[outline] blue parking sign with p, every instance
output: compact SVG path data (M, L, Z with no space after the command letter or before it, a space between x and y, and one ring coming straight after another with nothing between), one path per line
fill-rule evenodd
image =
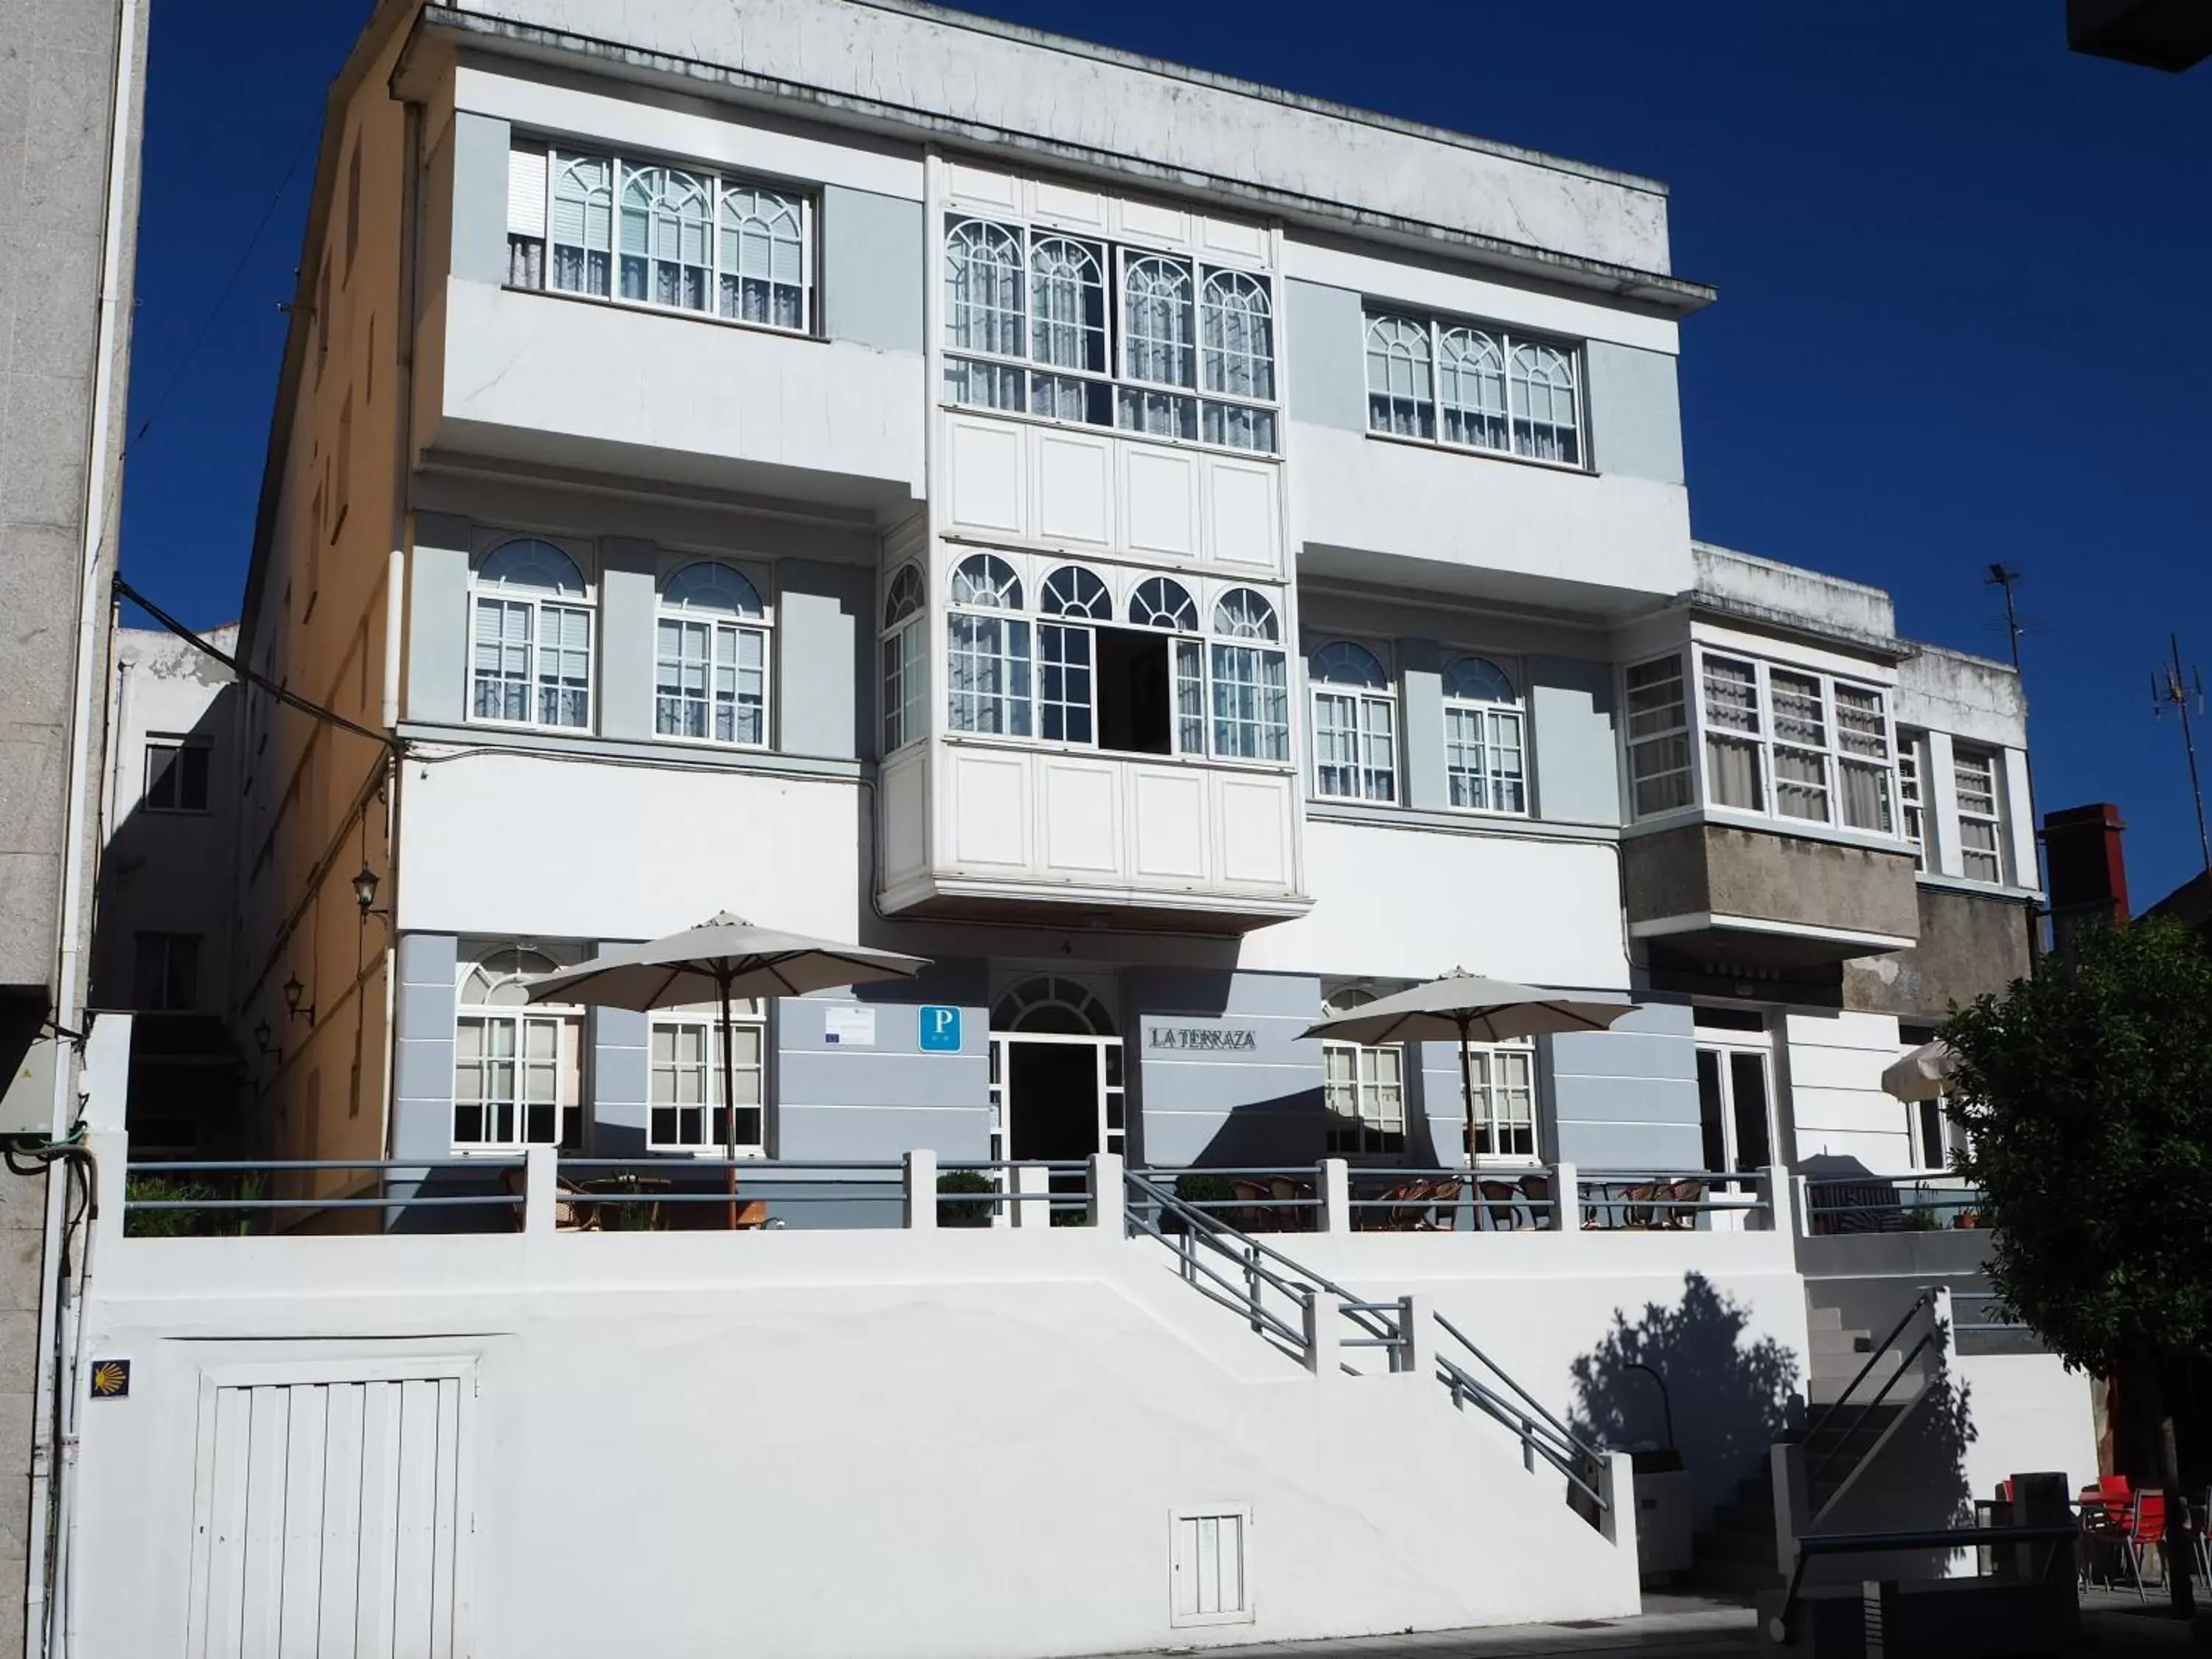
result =
M926 1005L919 1009L920 1048L924 1052L957 1052L961 1048L961 1010L956 1006Z

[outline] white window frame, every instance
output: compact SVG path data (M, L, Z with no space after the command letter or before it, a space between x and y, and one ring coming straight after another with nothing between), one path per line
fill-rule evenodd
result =
M819 332L817 202L815 194L792 183L763 176L725 173L713 166L518 136L510 153L530 160L510 169L508 287L803 337ZM787 324L725 312L725 280L736 280L738 313L744 308L744 283L761 279L745 270L744 230L726 226L725 219L734 198L769 197L798 217L799 322ZM695 181L703 191L704 210L695 221L704 231L698 258L682 247L672 262L655 246L649 222L647 253L624 255L623 227L629 190L641 178L657 172ZM556 239L562 169L580 163L605 165L608 179L604 244L594 245L595 223L586 223L582 241ZM670 304L649 296L659 290L655 267L668 262L703 272L702 305ZM624 258L644 258L648 298L624 297ZM543 196L534 214L514 198L525 167L542 176ZM580 287L561 282L558 256L568 246L580 250L585 280ZM771 270L767 279L771 289L791 287ZM738 237L735 264L732 263L732 237ZM592 266L593 256L604 258L604 267Z
M919 562L907 562L893 571L886 581L879 648L882 684L882 753L886 757L928 736L927 707L929 642L927 580Z
M1645 819L1696 807L1699 796L1698 741L1692 728L1693 698L1684 652L1680 651L1627 665L1624 671L1623 698L1631 818ZM1644 809L1638 792L1648 783L1673 795L1678 780L1680 798ZM1638 709L1636 700L1640 690L1662 693ZM1649 773L1639 773L1638 762L1647 755L1656 763ZM1635 676L1658 669L1641 687ZM1663 695L1671 684L1673 696Z
M1477 1169L1527 1169L1541 1162L1537 1056L1533 1042L1468 1043L1468 1079L1471 1082L1476 1145L1467 1149L1471 1166ZM1502 1133L1524 1127L1523 1119L1501 1113L1501 1099L1519 1088L1525 1091L1527 1150L1498 1151ZM1500 1080L1501 1066L1509 1061L1525 1068L1525 1087ZM1466 1134L1468 1107L1464 1097L1459 1103L1462 1136ZM1491 1150L1485 1151L1480 1143L1486 1133L1491 1139Z
M1925 732L1897 729L1898 801L1899 833L1912 849L1916 871L1928 871L1931 852L1927 832L1928 817L1931 804L1925 797L1925 780L1929 755Z
M1627 711L1626 769L1632 817L1644 822L1695 809L1791 828L1820 830L1903 845L1893 690L1872 681L1801 663L1770 659L1729 646L1693 641L1685 647L1629 665L1623 671L1623 708ZM1638 750L1668 758L1667 744L1689 739L1690 798L1680 803L1644 811L1638 797L1638 785L1680 778L1680 766L1665 766L1638 780ZM1662 702L1639 712L1632 702L1638 690L1631 678L1673 661L1682 667L1682 724L1659 722L1674 706ZM1715 748L1736 748L1750 757L1756 798L1749 804L1718 799ZM1800 778L1796 787L1817 793L1823 812L1818 817L1784 811L1778 756L1817 763L1818 781ZM1848 775L1854 771L1875 775L1878 825L1852 824ZM1817 704L1790 719L1778 719L1777 675L1793 696L1799 682L1811 682ZM1838 717L1840 692L1874 700L1879 710L1878 731L1861 719L1847 729ZM1741 698L1725 702L1711 695L1717 675L1742 687ZM1651 689L1666 684L1663 674L1649 680Z
M1368 435L1429 444L1452 451L1504 458L1574 472L1590 473L1586 350L1579 343L1492 322L1430 314L1380 301L1369 301L1362 309L1362 355ZM1541 352L1562 363L1574 408L1571 424L1536 418L1530 406L1535 377L1522 368ZM1470 360L1470 346L1492 356L1503 402L1498 405L1465 395L1465 385L1489 379L1488 368ZM1567 434L1575 453L1568 458L1540 453L1534 434L1538 428ZM1379 387L1376 383L1375 366L1381 360L1394 365ZM1465 434L1479 427L1487 434L1482 441ZM1457 388L1461 394L1448 402L1447 387ZM1547 405L1558 389L1547 386Z
M658 586L654 642L654 719L656 737L663 741L754 750L770 748L774 732L774 611L752 574L724 559L687 557L678 561ZM671 603L670 592L694 572L714 572L705 580L734 579L735 608ZM665 649L664 634L673 627L686 637L702 634L705 644L703 696L695 697L680 678L672 697L667 670L672 661L684 677L693 672L693 659L685 649L672 659ZM749 647L758 653L757 738L738 736L747 706L744 694L744 654ZM696 706L704 712L702 732L669 728L672 705L681 712ZM720 736L720 715L729 714L730 737Z
M1399 799L1399 697L1387 650L1364 641L1329 636L1306 653L1310 703L1310 744L1313 758L1312 787L1316 799L1395 805ZM1323 660L1353 652L1374 666L1374 679L1332 679ZM1351 745L1349 760L1325 760L1324 748L1332 735ZM1331 774L1349 774L1350 788L1329 787Z
M141 795L137 807L143 811L203 817L211 811L213 787L212 744L184 735L151 734L144 741ZM185 803L185 758L188 754L198 757L199 800L196 805ZM167 782L170 800L165 803L155 799L156 781ZM157 769L157 761L165 755L170 758L167 769Z
M649 1026L647 1050L648 1072L647 1146L650 1152L718 1158L728 1154L727 1125L716 1133L715 1119L723 1087L722 1052L723 1027L718 1012L701 1007L656 1012ZM749 1062L742 1055L743 1041L733 1051L732 1070L741 1101L750 1077L753 1103L738 1105L737 1111L756 1113L755 1134L738 1138L735 1153L741 1158L765 1157L769 1108L767 1091L767 1021L762 1004L750 1000L733 1002L731 1030L750 1036L752 1056ZM703 1138L696 1140L661 1135L659 1119L665 1113L681 1114L697 1112ZM678 1072L691 1073L702 1090L697 1103L676 1099L664 1103L660 1097L664 1070L673 1082ZM660 1041L664 1032L678 1042L687 1036L697 1042L696 1059L673 1053L665 1064L661 1058Z
M945 286L944 378L939 392L945 404L1247 454L1279 455L1282 439L1280 286L1273 274L1133 242L1121 242L1030 222L1018 215L953 210L945 213L939 232L944 253L937 277ZM962 335L970 308L953 302L954 240L972 227L1012 239L1016 293L1013 308L993 307L998 344L1010 336L1020 349L1009 352ZM1152 343L1133 326L1132 273L1158 264L1180 274L1188 293L1182 303L1183 335L1164 343L1173 359L1167 379L1137 372L1139 348ZM1086 314L1081 320L1038 317L1038 252L1063 245L1078 251L1099 279L1097 288L1084 285ZM1078 362L1063 362L1071 337L1079 344ZM1092 294L1101 307L1095 325L1086 313ZM1249 385L1236 385L1239 363Z
M1402 1155L1406 1147L1406 1050L1402 1044L1371 1045L1335 1041L1323 1041L1323 1103L1328 1119L1326 1147L1331 1155L1380 1158Z
M580 1143L581 1125L581 1042L584 1010L578 1006L493 1000L503 992L513 992L531 975L550 970L556 964L536 951L498 950L464 963L457 983L450 1139L453 1155L492 1154L513 1155L532 1145L571 1146ZM485 1116L480 1129L495 1128L490 1115L503 1106L513 1112L510 1136L483 1133L471 1140L461 1139L459 1117L465 1106L460 1089L465 1066L478 1066L481 1084L488 1084L491 1067L502 1064L513 1069L512 1097L498 1097L482 1085L472 1105ZM554 1045L551 1099L533 1098L527 1086L530 1040L538 1031L550 1032ZM528 1134L532 1110L550 1108L553 1135L536 1140ZM464 1059L464 1033L473 1029L480 1034L474 1060ZM494 1030L507 1032L510 1046L505 1053L494 1053L489 1040ZM470 1000L471 986L481 982L483 999Z
M1529 817L1531 763L1525 697L1512 670L1486 653L1455 651L1443 665L1443 730L1447 804L1453 810L1496 816ZM1510 698L1479 697L1448 689L1453 671L1470 662L1489 668L1504 683ZM1455 757L1468 749L1464 739L1455 735L1455 723L1474 726L1474 768L1455 764ZM1460 778L1472 775L1476 786L1474 800L1460 800ZM1508 752L1517 758L1516 769L1508 772L1498 762Z
M1291 697L1279 609L1274 601L1255 587L1241 584L1224 588L1215 599L1206 658L1210 753L1215 760L1280 766L1291 761ZM1231 600L1257 600L1262 609L1242 622L1229 621ZM1230 734L1249 729L1254 753ZM1279 702L1279 713L1267 705ZM1252 672L1231 672L1247 666Z
M1960 874L1964 879L1991 885L2004 885L2007 878L2004 767L2002 750L1987 746L1954 740L1952 762ZM1974 766L1985 769L1988 787L1973 793L1984 795L1990 804L1986 808L1969 807L1968 769ZM1968 827L1986 825L1991 843L1987 849L1970 845ZM1976 871L1976 860L1986 860L1987 874Z
M1025 588L1019 571L1012 561L996 554L977 552L963 556L948 575L945 661L947 730L966 735L1030 739L1035 736L1035 672L1030 618L1024 609ZM963 689L984 678L978 665L987 665L998 687L994 690ZM976 599L975 580L988 577L995 599ZM978 717L986 707L996 712L994 724L981 724ZM985 628L996 628L996 642L985 644ZM970 597L961 598L963 582Z
M574 549L549 537L523 532L500 535L487 541L471 563L468 598L468 654L465 708L468 723L510 728L588 732L595 731L599 708L597 660L599 647L598 594L590 562ZM527 637L519 644L527 663L520 679L526 692L525 717L480 712L481 619L486 605L499 605L502 612L527 615ZM545 657L570 647L546 645L547 614L582 617L585 624L583 698L584 718L580 721L543 719L547 690ZM508 546L538 544L561 556L575 574L581 591L574 596L557 587L510 586L485 579L484 567ZM501 629L501 664L495 684L504 685L515 683L507 666L507 653L518 647ZM565 682L556 678L550 687L559 697Z

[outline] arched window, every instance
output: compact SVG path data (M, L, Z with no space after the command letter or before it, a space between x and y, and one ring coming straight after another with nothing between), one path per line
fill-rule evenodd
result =
M1328 1119L1326 1144L1330 1153L1354 1156L1401 1155L1405 1150L1404 1048L1401 1044L1370 1045L1331 1039L1323 1041L1324 1104ZM1376 1000L1373 991L1347 986L1328 998L1325 1012L1343 1014Z
M1571 355L1548 344L1523 343L1514 347L1511 357L1511 394L1514 405L1513 447L1516 453L1576 465L1581 462L1575 365Z
M1270 401L1274 398L1271 311L1267 288L1261 280L1242 272L1215 270L1206 276L1202 320L1204 389L1231 397Z
M885 756L927 735L927 625L925 585L919 566L908 562L895 571L887 587L883 634L880 643L883 683L883 751Z
M1034 362L1054 372L1034 372L1030 378L1029 410L1032 415L1100 425L1110 422L1110 387L1103 378L1108 372L1106 300L1099 248L1065 237L1046 236L1034 241L1030 254L1032 319L1030 354Z
M1113 618L1110 597L1103 581L1091 571L1077 565L1060 566L1048 576L1043 585L1040 609L1046 614L1109 621Z
M1449 799L1453 806L1486 811L1521 814L1528 811L1524 719L1520 696L1507 673L1487 658L1472 654L1457 657L1447 664L1441 681L1444 701L1444 732Z
M1335 640L1316 649L1308 659L1313 702L1313 735L1316 793L1321 797L1388 802L1395 800L1395 697L1391 680L1380 659L1369 647L1350 641Z
M798 197L757 186L724 185L718 216L720 256L718 309L721 316L785 329L802 330L807 327L805 204Z
M459 985L455 1032L453 1144L455 1151L518 1151L528 1145L578 1146L581 1141L578 1101L580 1011L570 1006L527 1004L529 981L556 968L552 960L533 951L508 949L492 951L470 965Z
M730 1072L736 1097L735 1123L725 1108L723 1052L724 1033L719 1009L706 1004L655 1013L649 1033L650 1099L648 1149L704 1156L760 1156L763 1151L765 1024L761 1003L754 999L733 1001L728 1030Z
M623 299L698 311L707 311L714 257L710 182L702 177L673 168L653 167L628 171L623 190L620 234L621 291Z
M1454 327L1442 330L1440 340L1440 399L1443 419L1443 436L1448 441L1501 451L1509 447L1504 356L1496 339L1478 329Z
M471 718L584 730L591 722L592 614L586 585L574 562L562 550L541 539L522 538L501 543L480 559L472 580Z
M966 220L953 226L946 240L947 345L954 349L1018 357L1023 356L1024 310L1020 239L1015 231L984 220Z
M1274 641L1279 636L1274 609L1256 591L1239 586L1224 592L1215 605L1214 632L1227 638L1213 641L1210 650L1213 754L1218 757L1281 762L1289 759L1287 672L1282 651L1243 641Z
M1188 590L1170 578L1157 576L1145 579L1133 590L1128 605L1128 620L1138 626L1193 632L1199 630L1198 611Z
M994 1006L990 1027L994 1032L1112 1036L1116 1027L1106 1006L1087 988L1073 980L1056 975L1041 975L1021 981L1008 989Z
M1215 609L1215 632L1231 637L1274 641L1278 636L1274 609L1262 595L1248 587L1231 588L1219 598Z
M550 227L553 257L552 285L556 289L605 297L610 294L613 211L612 164L607 158L556 152L552 153L553 176Z
M1195 383L1192 273L1187 265L1163 256L1129 257L1124 276L1124 370L1131 378L1175 386L1190 386Z
M701 560L678 569L663 586L657 630L656 684L656 731L663 736L750 746L765 745L768 735L769 656L764 610L758 592L744 574L719 562Z
M948 617L948 723L951 731L1022 736L1031 735L1030 623L1017 615L1023 600L1018 578L1007 562L994 555L975 554L963 560L953 573Z
M1401 436L1431 438L1435 435L1435 410L1432 386L1432 349L1429 325L1409 318L1388 314L1375 316L1368 322L1366 356L1370 429Z

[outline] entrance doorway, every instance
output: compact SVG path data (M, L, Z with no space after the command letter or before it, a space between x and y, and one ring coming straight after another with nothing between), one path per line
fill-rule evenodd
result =
M1747 1010L1698 1008L1696 1012L1696 1066L1705 1167L1711 1171L1754 1172L1774 1162L1773 1104L1771 1081L1772 1043L1763 1013ZM1714 1226L1741 1221L1740 1214L1721 1212L1711 1218ZM1749 1192L1750 1182L1721 1184Z
M1122 1152L1127 1144L1122 1045L1103 1003L1080 984L1058 975L1042 975L1018 983L1000 998L993 1011L991 1044L991 1102L993 1109L993 1158L997 1161L1080 1162L1097 1152Z

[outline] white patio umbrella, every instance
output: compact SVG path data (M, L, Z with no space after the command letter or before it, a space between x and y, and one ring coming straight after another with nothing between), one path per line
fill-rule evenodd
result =
M732 1192L735 1192L737 1113L733 1082L732 1003L741 997L796 995L835 987L914 977L928 960L757 927L726 911L696 928L641 944L622 946L574 967L538 976L526 986L531 1003L558 1000L644 1012L715 1000L720 1006L722 1076Z
M1469 1042L1495 1042L1543 1035L1604 1030L1638 1006L1626 1000L1564 996L1537 988L1471 975L1457 968L1452 973L1315 1023L1302 1034L1305 1037L1330 1037L1367 1044L1424 1040L1457 1041L1462 1070L1468 1154L1472 1163L1475 1139Z
M1946 1092L1957 1069L1960 1055L1948 1043L1938 1038L1912 1049L1887 1067L1880 1078L1883 1090L1895 1098L1908 1103L1936 1099Z

